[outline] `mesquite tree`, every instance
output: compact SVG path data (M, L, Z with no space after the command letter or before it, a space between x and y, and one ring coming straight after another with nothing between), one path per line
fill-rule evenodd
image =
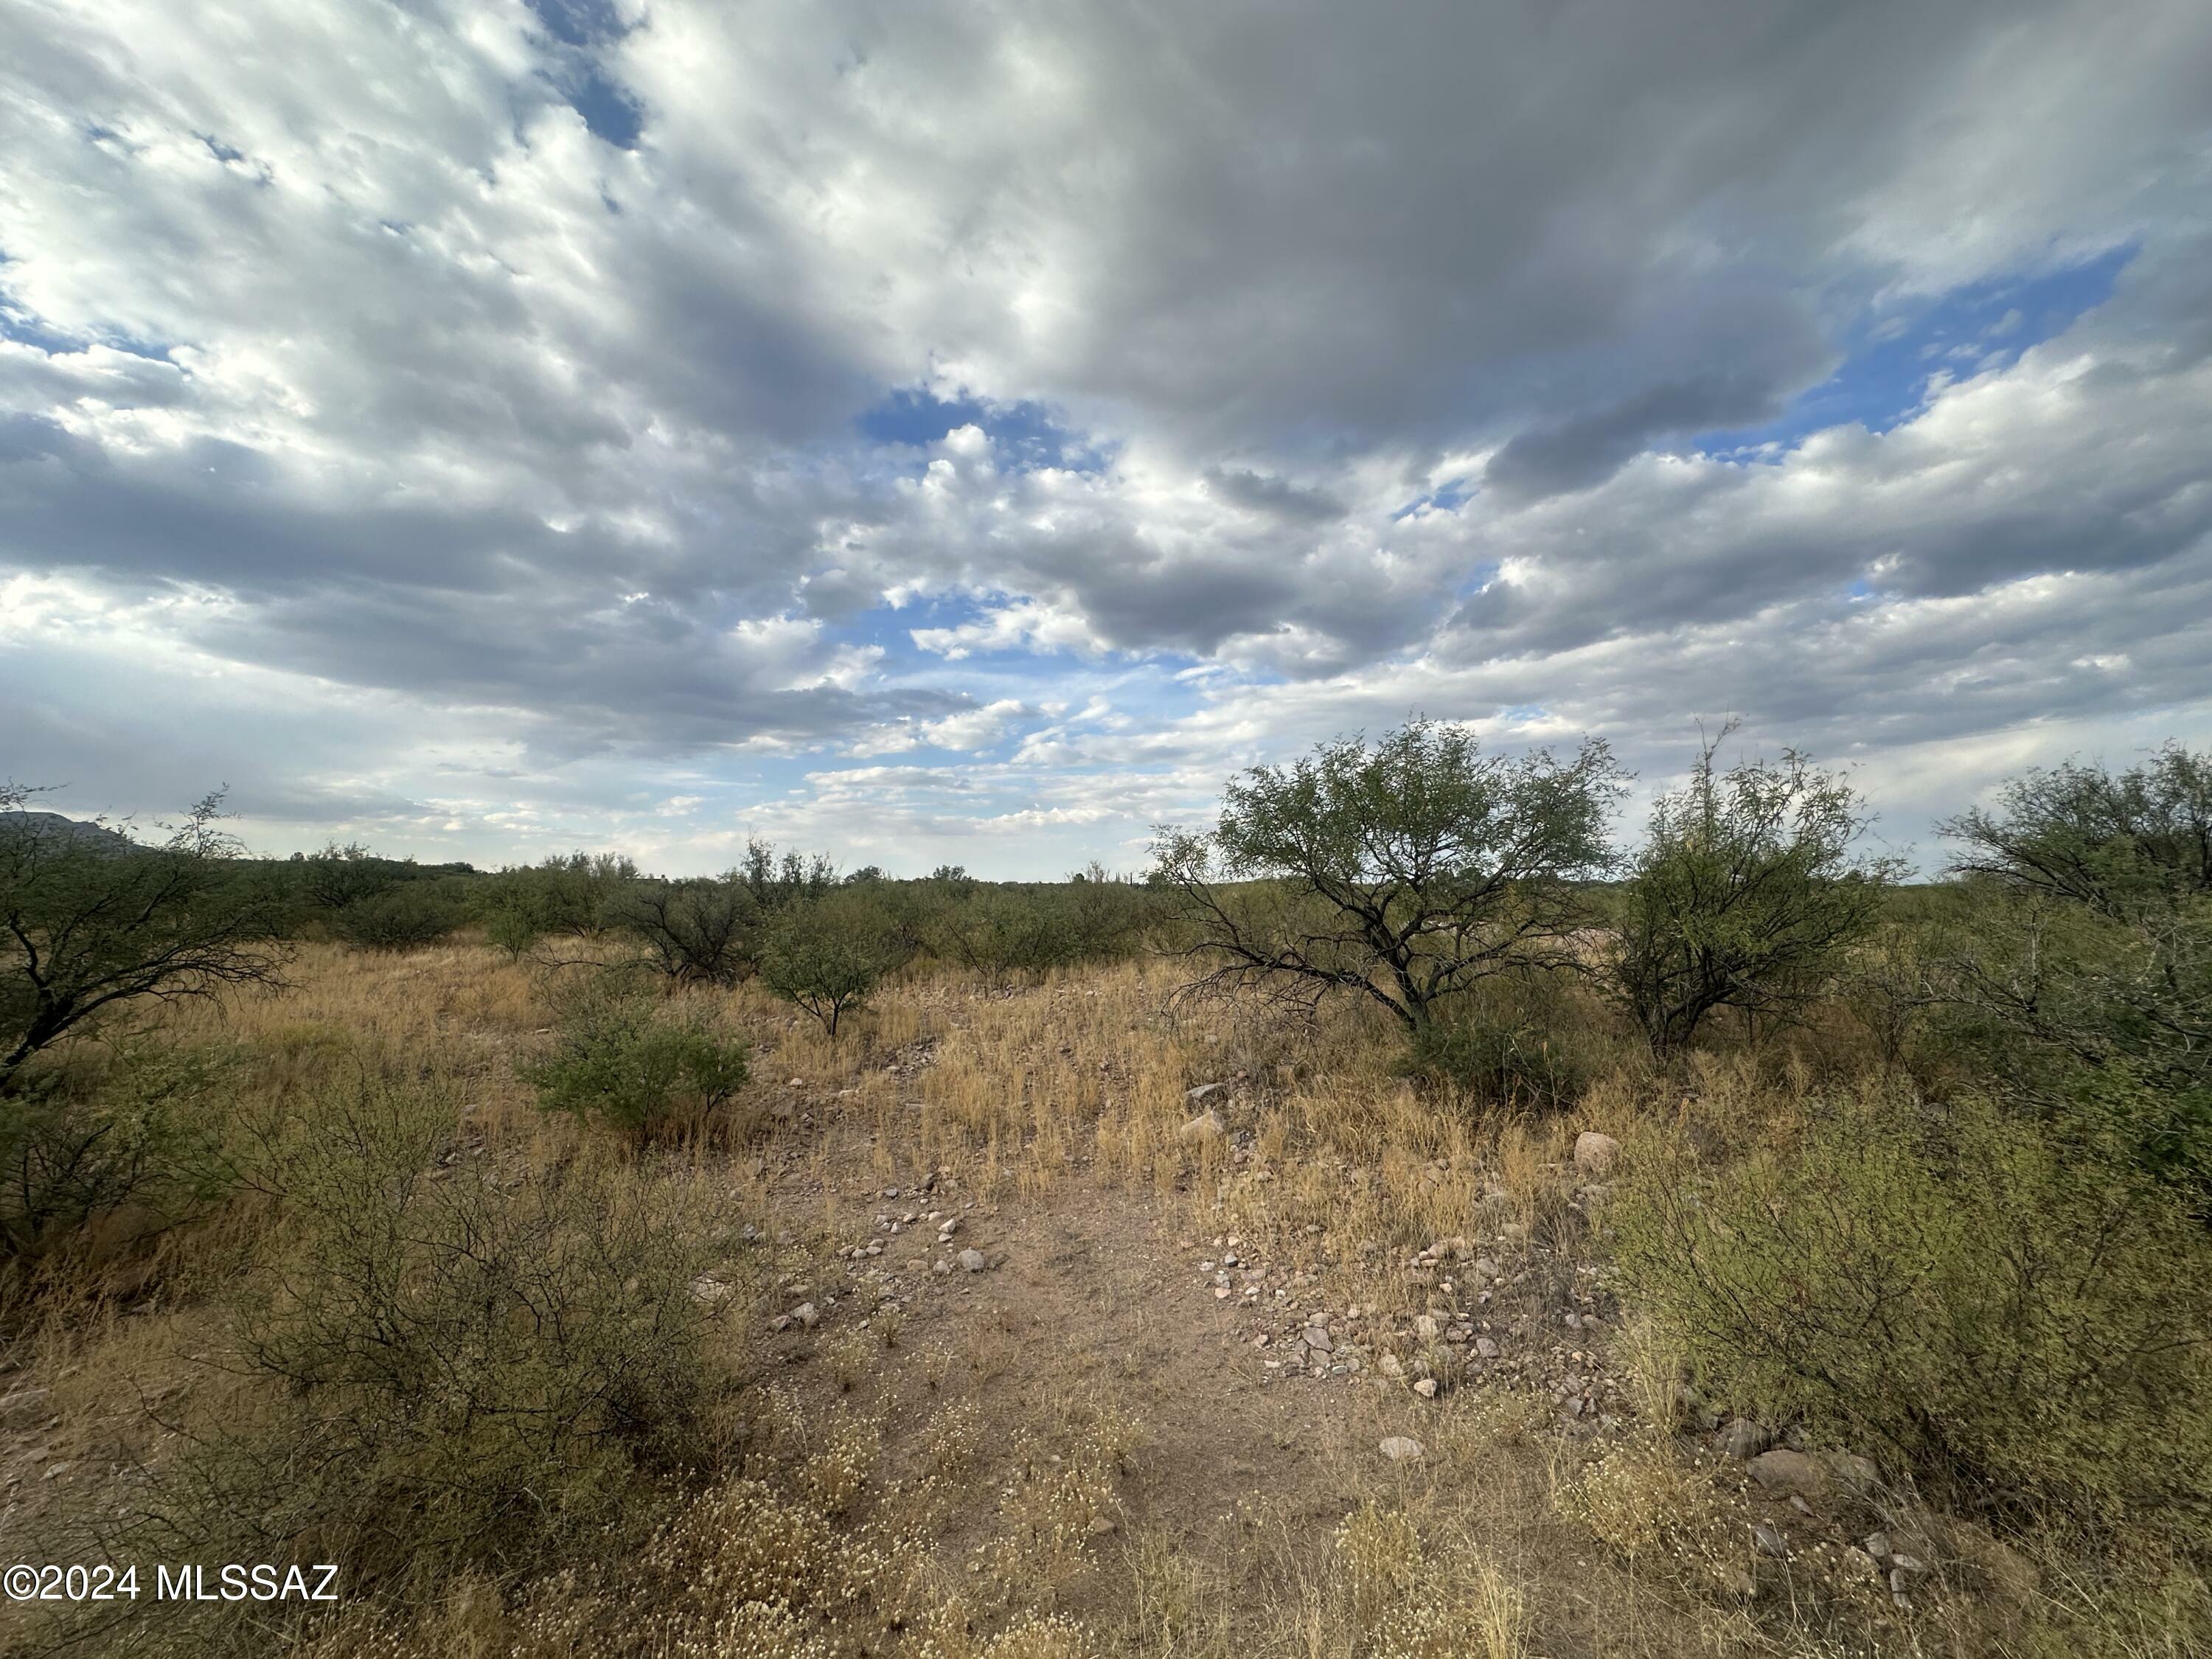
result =
M1602 741L1588 741L1565 763L1543 750L1519 757L1486 754L1464 728L1419 719L1370 744L1359 736L1326 743L1287 768L1256 768L1227 787L1217 827L1206 833L1160 832L1153 878L1176 894L1190 954L1215 963L1190 989L1251 984L1309 1006L1337 988L1369 995L1413 1032L1428 1024L1442 1002L1495 972L1569 966L1577 956L1573 935L1590 919L1583 884L1613 864L1607 821L1624 781Z
M1715 1009L1731 1006L1753 1019L1790 1016L1820 990L1842 951L1875 925L1886 887L1899 872L1894 860L1860 856L1853 849L1871 821L1844 776L1820 770L1796 751L1786 751L1778 765L1757 759L1717 774L1714 751L1734 729L1733 723L1698 755L1689 784L1656 803L1646 844L1632 864L1612 971L1613 990L1661 1055L1683 1048Z
M283 955L276 942L277 913L264 888L236 878L234 840L216 828L221 794L200 801L163 845L144 847L119 834L100 838L64 833L25 808L29 789L0 786L0 1092L7 1092L32 1056L95 1017L122 1004L208 994L225 985L277 983Z

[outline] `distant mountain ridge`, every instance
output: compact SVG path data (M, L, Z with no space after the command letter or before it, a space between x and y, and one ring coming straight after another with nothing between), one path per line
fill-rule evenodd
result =
M127 835L94 822L73 819L54 811L27 811L7 814L0 822L12 822L21 826L21 830L42 837L52 837L118 852L133 849L137 844Z

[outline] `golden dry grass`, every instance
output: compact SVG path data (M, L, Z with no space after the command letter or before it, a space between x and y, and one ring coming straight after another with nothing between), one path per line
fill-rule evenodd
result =
M1407 1374L1266 1385L1256 1355L1188 1271L1217 1237L1297 1272L1300 1304L1331 1308L1379 1343L1431 1316L1443 1282L1480 1252L1513 1253L1528 1297L1601 1301L1604 1199L1571 1164L1575 1134L1595 1127L1630 1143L1696 1115L1739 1142L1785 1132L1769 1079L1745 1062L1710 1066L1687 1097L1614 1078L1555 1120L1483 1113L1393 1075L1394 1035L1348 1005L1304 1027L1224 1002L1171 1014L1176 966L1143 960L1008 988L944 973L915 973L854 1018L837 1041L753 987L709 994L755 1043L754 1074L725 1134L636 1165L636 1180L706 1179L742 1194L777 1233L787 1296L847 1297L822 1331L780 1337L736 1474L641 1488L644 1547L519 1582L459 1582L436 1607L398 1621L362 1606L301 1638L318 1659L493 1659L493 1656L928 1656L930 1659L1070 1659L1079 1655L1390 1656L1986 1652L2039 1626L2021 1610L2039 1590L1957 1594L1904 1615L1842 1572L1758 1556L1742 1480L1678 1446L1677 1359L1644 1323L1527 1342L1528 1369L1464 1378L1463 1344L1406 1347ZM546 1038L548 973L564 973L457 944L401 957L304 946L289 991L170 1010L165 1041L234 1044L251 1060L235 1109L247 1116L360 1067L430 1073L459 1086L486 1155L543 1162L575 1156L586 1129L539 1115L515 1070ZM251 1198L159 1246L149 1305L93 1293L18 1323L18 1378L53 1390L48 1462L162 1455L144 1402L219 1386L188 1362L222 1311L226 1279L270 1218ZM884 1231L911 1201L943 1206L975 1238L985 1229L1071 1252L1100 1263L1058 1303L1006 1276L917 1275L906 1302L869 1310L856 1273L928 1246L931 1229ZM19 1486L7 1559L37 1559L41 1528L70 1505L100 1502L99 1479ZM1617 1426L1594 1439L1568 1434L1541 1383L1555 1363L1612 1380L1591 1397ZM1224 1332L1203 1353L1144 1347L1164 1296L1180 1297L1177 1330ZM1213 1082L1230 1134L1190 1136L1190 1089ZM1413 1431L1428 1455L1409 1467L1376 1455L1382 1437ZM1121 1359L1084 1346L1093 1326L1126 1347ZM1455 1241L1436 1268L1407 1265L1413 1253ZM1424 1370L1444 1385L1433 1402L1408 1391ZM862 1265L842 1255L872 1241L888 1248Z

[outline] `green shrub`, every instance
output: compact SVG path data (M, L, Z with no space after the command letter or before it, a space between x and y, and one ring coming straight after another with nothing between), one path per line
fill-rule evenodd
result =
M2183 1534L2203 1542L2212 1515L2212 1244L2171 1194L2138 1178L2120 1147L2090 1135L2069 1136L1978 1097L1940 1109L1900 1091L1873 1094L1819 1110L1798 1145L1715 1175L1670 1157L1649 1160L1635 1176L1618 1219L1630 1285L1684 1339L1708 1395L1766 1421L1802 1423L1819 1439L1871 1452L1967 1505Z
M463 900L442 882L411 881L388 888L349 904L336 915L334 925L341 939L362 949L397 952L422 948L443 939L462 924L465 913Z
M1544 1111L1561 1109L1575 1102L1612 1057L1603 1031L1592 1022L1593 1010L1575 1006L1564 982L1540 981L1524 987L1500 987L1456 1000L1452 1007L1412 1032L1401 1073L1455 1088L1480 1103Z
M632 883L611 902L609 921L640 941L652 966L675 984L729 986L747 978L756 967L761 908L748 889L735 881L646 879Z
M694 1004L668 1002L619 972L599 974L565 992L557 1001L553 1051L524 1069L541 1109L603 1121L642 1140L697 1131L742 1087L748 1076L746 1044L720 1030L708 1011Z
M863 890L844 890L812 902L790 904L780 911L768 933L761 961L761 980L772 992L814 1015L834 1040L842 1015L865 1000L883 977L904 963L913 951L895 916Z
M149 1003L212 994L226 985L282 985L283 953L272 943L279 919L260 884L238 879L239 843L219 829L221 796L213 794L198 802L162 846L149 848L120 835L87 836L54 833L27 805L34 791L0 784L0 1099L11 1091L20 1069L62 1038Z
M1748 1020L1792 1020L1826 988L1849 946L1871 929L1881 912L1884 890L1899 872L1895 861L1854 856L1852 848L1871 821L1844 776L1820 771L1798 754L1786 751L1779 765L1755 760L1716 775L1713 755L1733 726L1698 756L1689 786L1659 798L1645 845L1635 858L1619 905L1618 947L1610 966L1613 993L1641 1026L1654 1053L1665 1055L1687 1047L1705 1019L1719 1008L1735 1008Z
M704 1184L588 1156L536 1170L456 1145L456 1102L438 1088L371 1081L290 1116L265 1141L254 1175L282 1211L210 1368L206 1393L175 1451L138 1493L119 1541L147 1559L337 1562L345 1596L421 1600L447 1591L459 1573L540 1569L576 1547L603 1548L641 1478L714 1464L737 1379L718 1358L717 1329L750 1298L753 1270L719 1198Z
M19 1260L40 1258L76 1247L112 1248L137 1243L204 1212L228 1188L217 1107L231 1080L228 1058L209 1049L136 1048L120 1051L86 1079L49 1075L13 1100L0 1118L0 1249Z

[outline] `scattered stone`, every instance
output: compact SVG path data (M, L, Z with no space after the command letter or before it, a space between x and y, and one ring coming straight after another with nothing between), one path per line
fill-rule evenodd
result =
M1377 1368L1384 1376L1394 1380L1401 1378L1405 1375L1403 1364L1395 1354L1385 1352L1377 1361Z
M1490 1337L1476 1337L1473 1346L1477 1357L1494 1360L1500 1357L1501 1351L1498 1344Z
M1886 1533L1878 1531L1868 1535L1863 1541L1863 1547L1866 1553L1875 1560L1880 1561L1887 1559L1892 1553L1892 1541Z
M790 1315L780 1314L771 1318L769 1322L772 1331L780 1334L788 1329L793 1322Z
M1187 1121L1178 1132L1179 1139L1187 1143L1204 1143L1221 1139L1227 1132L1227 1125L1218 1112L1210 1109Z
M1926 1570L1923 1563L1910 1553L1897 1553L1891 1555L1890 1559L1893 1567L1908 1573L1920 1573Z
M1419 1441L1407 1437L1394 1436L1381 1440L1378 1449L1385 1458L1394 1462L1417 1462L1425 1460L1425 1449Z
M1766 1450L1748 1459L1747 1472L1764 1491L1778 1494L1799 1494L1808 1497L1819 1495L1826 1483L1820 1465L1803 1453L1784 1449Z
M1116 1522L1109 1516L1100 1515L1093 1517L1088 1524L1087 1532L1091 1537L1102 1537L1114 1534L1118 1529Z
M961 1250L957 1258L960 1267L970 1273L979 1273L984 1271L988 1264L981 1251L970 1248Z
M1486 1280L1494 1280L1502 1277L1502 1269L1497 1261L1486 1256L1478 1256L1473 1263L1472 1270L1478 1278Z
M1218 1081L1200 1085L1186 1091L1186 1100L1193 1105L1200 1104L1224 1089L1226 1085Z
M1439 1385L1434 1377L1425 1377L1413 1383L1413 1390L1424 1399L1433 1400L1437 1395Z
M820 1315L812 1302L805 1302L794 1310L790 1316L805 1328L812 1329L818 1324Z
M1786 1559L1789 1553L1786 1540L1777 1529L1767 1524L1760 1523L1753 1527L1753 1538L1755 1545L1761 1553L1776 1559Z
M1309 1348L1328 1354L1334 1351L1332 1340L1325 1328L1318 1324L1308 1327L1303 1334L1302 1340Z
M1423 1340L1432 1341L1437 1337L1439 1327L1437 1322L1433 1316L1425 1313L1416 1316L1413 1322L1413 1328L1416 1335Z

